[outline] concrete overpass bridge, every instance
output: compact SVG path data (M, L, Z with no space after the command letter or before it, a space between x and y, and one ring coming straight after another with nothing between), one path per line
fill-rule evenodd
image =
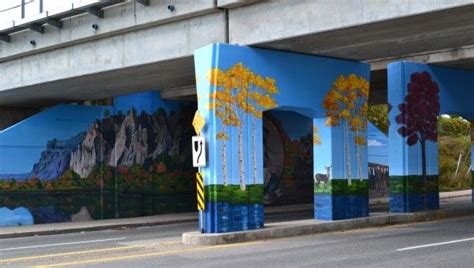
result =
M471 69L474 40L474 26L469 22L474 13L474 2L468 0L446 1L359 1L306 1L178 0L172 1L152 0L145 1L94 1L57 12L46 12L33 18L21 19L2 26L0 33L4 41L0 43L0 106L17 107L41 107L59 103L103 98L152 88L161 91L164 98L189 98L195 95L194 82L193 50L214 42L236 44L369 62L372 66L371 91L371 103L383 103L386 98L386 63L401 59L405 59ZM89 6L97 7L102 16L87 11ZM31 25L39 26L41 31L35 31ZM56 25L50 21L59 21L61 28Z
M276 92L272 79L264 80L239 65L235 55L250 58L252 54L246 47L250 47L269 58L255 60L260 68L291 72L292 67L285 64L283 60L296 64L295 69L305 71L304 61L313 67L328 67L320 71L332 76L331 66L352 74L363 95L370 72L370 104L401 103L405 100L405 82L428 88L426 95L437 93L447 100L443 106L422 107L421 115L433 111L471 113L469 89L473 77L460 71L414 64L396 63L390 68L388 64L402 60L470 70L474 69L474 27L470 22L474 14L474 1L401 1L397 0L321 1L195 0L104 1L82 0L60 10L43 12L34 17L13 20L0 27L0 108L2 125L7 126L44 108L59 104L105 99L150 90L159 91L161 98L154 93L137 97L116 97L113 102L91 109L61 105L29 120L37 125L60 114L71 114L71 118L55 118L62 139L54 137L42 126L45 135L33 145L21 147L26 153L36 148L29 160L34 164L31 172L16 174L6 164L0 177L21 179L32 178L27 187L38 186L37 180L60 176L59 183L45 183L49 188L71 186L73 181L81 187L104 186L104 178L81 185L78 178L107 176L108 172L97 174L96 164L106 165L113 177L126 181L130 176L161 179L145 173L167 174L169 166L177 167L175 162L160 158L160 153L179 154L180 142L175 140L176 136L185 137L181 128L170 128L159 134L151 124L175 125L188 119L183 117L178 121L173 105L161 104L161 100L194 100L200 108L212 106L206 98L197 98L197 93L217 99L208 85L199 89L199 83L208 71L194 61L217 68L228 60L237 74L246 73L272 94ZM437 182L426 188L424 179L437 175L436 145L425 147L426 139L436 140L432 135L416 136L406 122L391 112L390 119L406 126L405 131L391 127L394 147L402 150L391 152L398 177L393 180L400 187L394 211L436 209L438 203ZM278 99L282 111L295 111L306 116L316 132L328 125L322 107L311 107L311 101L322 101L325 96L306 85L292 92L283 92ZM261 120L248 131L246 147L261 150L253 156L242 154L242 129L228 136L223 132L206 134L213 143L213 158L222 149L221 159L227 159L226 150L216 139L229 142L241 159L253 161L255 174L262 173L261 144L255 145L255 136L263 137ZM365 153L355 152L362 141L343 147L326 148L322 155L341 156L345 159L325 159L324 170L316 173L318 183L333 177L344 180L352 163L361 168ZM345 202L333 201L334 194L321 202L328 208L330 202L357 203L358 209L350 211L343 206L319 216L325 219L336 219L368 215L364 177L352 185L349 176L349 186L334 184L334 188L346 193L352 191L359 197L347 196ZM265 108L257 111L241 105L245 118L252 113L260 119L263 111L276 107L272 100L257 94L254 102ZM234 117L224 118L232 123L219 125L216 112L205 112L211 129L239 126ZM254 175L253 188L241 181L229 196L260 190L261 179ZM5 141L29 138L28 128L19 124L5 136ZM323 133L331 145L341 144L349 138L340 139L347 130L327 130ZM206 211L209 219L232 217L227 207ZM150 182L149 187L165 193L186 187L164 183L158 187ZM224 224L209 227L209 232L236 231ZM422 156L408 147L418 142L423 143ZM68 129L66 122L70 119L77 123L77 129ZM246 208L241 211L252 210L260 221L259 207ZM236 158L230 158L229 168L240 166ZM60 168L48 169L44 163L56 163ZM214 161L210 165L215 171L222 161ZM119 197L116 193L114 203L117 216ZM139 103L141 111L129 106L131 102ZM59 156L54 154L58 148L68 151ZM9 147L8 155L21 154ZM226 171L214 175L222 176L226 185ZM239 172L250 174L248 165ZM367 174L366 165L357 173ZM410 70L416 70L417 74L410 79ZM224 82L210 80L217 87ZM223 61L209 63L212 57ZM294 76L288 75L287 79L297 81ZM407 110L396 105L402 114ZM413 188L418 192L412 201ZM254 229L262 225L253 221ZM391 85L393 95L386 92ZM357 121L352 128L358 130ZM421 196L427 200L420 204ZM387 73L392 71L392 81ZM439 79L439 86L432 81ZM454 83L452 77L460 77Z

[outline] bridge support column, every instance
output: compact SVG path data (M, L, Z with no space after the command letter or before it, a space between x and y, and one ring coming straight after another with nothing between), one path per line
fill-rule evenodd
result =
M315 219L324 220L337 220L361 217L365 217L369 215L368 194L368 175L367 146L362 142L356 143L356 137L365 137L366 133L365 131L356 134L347 127L344 127L344 123L337 126L328 126L330 118L318 118L313 120L314 181L315 181L314 190Z
M470 121L471 125L471 186L473 190L471 191L474 193L474 120L472 120ZM474 194L472 194L471 193L472 199L473 204L474 202Z
M390 65L388 71L389 82L388 89L388 102L392 106L389 116L390 123L389 134L390 212L408 212L439 209L438 167L437 122L437 117L440 113L439 92L439 86L428 71L414 71L404 75L403 63Z

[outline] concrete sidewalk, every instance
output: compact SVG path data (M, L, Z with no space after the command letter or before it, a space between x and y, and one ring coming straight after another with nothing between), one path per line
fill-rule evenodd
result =
M102 220L82 222L71 222L47 224L41 224L26 226L4 227L0 227L0 238L7 238L66 233L75 233L83 231L90 231L139 227L172 224L180 223L197 222L197 212L188 213L170 214L144 217L115 219ZM275 215L289 213L307 212L313 209L313 204L303 204L299 205L293 205L269 207L265 208L265 215ZM471 190L457 192L441 193L440 195L442 199L459 197L470 196ZM382 206L388 204L388 198L377 200L371 200L371 206ZM292 224L295 222L286 222L284 223L266 224L267 227ZM370 214L379 217L381 213L372 213ZM314 223L316 220L307 220ZM397 216L396 220L402 216ZM268 230L266 228L261 230Z

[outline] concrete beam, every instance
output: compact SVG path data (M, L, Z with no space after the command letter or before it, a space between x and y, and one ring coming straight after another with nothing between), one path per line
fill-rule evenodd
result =
M0 41L9 42L11 41L11 39L9 35L7 34L0 34Z
M48 18L47 20L47 24L53 26L57 28L63 28L63 24L62 21L51 18Z
M36 24L30 24L29 26L28 24L28 29L29 29L38 33L39 33L43 34L44 32L44 27L42 25Z
M122 34L56 49L0 63L0 68L9 76L0 76L0 105L27 105L34 103L39 106L48 105L52 103L101 98L144 90L177 88L194 85L194 67L192 56L195 49L217 42L226 42L225 17L224 10L184 20L163 24Z
M246 5L253 4L258 2L262 2L264 0L217 0L217 7L222 8L231 9L229 8L234 8Z
M452 49L447 49L439 51L435 51L419 53L405 56L395 57L384 59L380 59L368 61L366 62L371 64L371 70L375 71L380 70L385 70L388 64L392 62L403 60L423 63L430 64L434 64L443 66L461 68L474 70L474 45L470 45L472 46L468 46Z
M101 8L95 7L90 7L85 10L86 12L99 18L104 18L104 12Z
M312 34L319 33L361 25L426 13L451 8L474 4L473 0L461 0L443 1L421 0L414 2L410 0L387 0L383 1L363 0L354 1L340 0L323 1L303 0L295 1L278 0L274 1L264 1L229 11L230 33L230 42L241 44L258 44ZM415 29L419 25L410 25Z
M162 99L175 100L179 100L184 98L189 99L190 97L192 98L196 98L197 91L195 85L191 85L193 86L190 86L178 88L167 89L160 92L160 95Z
M185 0L174 0L173 4L176 8L175 12L170 12L167 8L167 4L160 0L149 0L150 6L144 6L133 1L129 1L102 9L104 16L103 20L97 17L86 13L62 20L63 28L59 28L49 25L44 26L44 33L40 37L36 32L26 31L19 32L10 35L11 43L4 43L0 42L0 63L29 55L42 53L48 51L64 47L76 45L79 43L88 42L116 35L134 32L138 30L178 21L183 21L208 14L219 12L216 8L214 0L201 0L197 1ZM29 40L36 40L38 45L33 49L29 44ZM94 31L90 26L94 24L100 25L100 30Z
M150 4L150 0L136 0L136 2L142 4L144 6L149 6Z

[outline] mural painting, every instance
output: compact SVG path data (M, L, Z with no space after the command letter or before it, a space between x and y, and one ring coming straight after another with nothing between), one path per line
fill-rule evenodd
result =
M399 125L397 133L405 138L407 146L414 146L418 144L420 149L422 170L421 175L399 176L393 176L391 179L391 192L392 196L396 196L397 190L402 185L407 185L409 194L408 198L417 199L422 198L417 202L410 202L420 204L421 208L412 208L416 210L437 209L439 205L438 186L438 178L437 174L428 175L427 170L426 147L428 142L437 143L437 118L440 111L439 92L439 88L436 81L432 81L431 76L428 72L416 72L411 74L410 81L407 86L407 92L403 103L399 103L397 107L400 113L395 117L395 122Z
M193 104L162 102L158 94L152 92L115 98L114 106L95 106L61 105L51 108L0 132L0 209L5 216L0 219L0 225L10 225L59 222L141 216L183 211L192 211L194 207L194 170L191 165L191 149L190 138L193 133L190 125L195 108ZM12 214L20 209L27 221L18 221ZM31 135L36 136L32 142Z
M233 223L233 230L255 229L264 225L259 219L263 217L263 205L262 201L263 191L263 185L258 181L257 166L257 152L249 148L256 148L257 138L257 119L260 134L258 139L261 144L262 111L274 108L278 105L271 96L279 92L273 79L256 74L242 64L237 63L225 71L215 68L211 69L208 76L209 82L217 89L208 96L212 100L209 104L209 110L215 110L215 114L221 124L221 128L216 134L216 139L221 142L222 185L205 185L205 191L209 198L209 207L216 207L222 209L232 210L234 215ZM239 178L239 185L229 183L227 160L227 143L229 139L228 127L236 129L237 135L237 150ZM251 155L250 164L244 156L244 152ZM250 184L247 183L247 177L252 179ZM251 219L246 221L247 217Z
M407 212L434 209L439 209L438 157L437 132L437 119L440 114L456 114L466 118L474 118L474 112L472 108L472 88L474 84L474 73L467 71L408 62L397 62L389 65L388 72L389 81L388 86L389 103L393 108L389 114L390 125L389 132L390 196L391 212Z
M274 205L304 203L313 203L313 176L312 123L312 119L294 112L272 110L264 113L263 118L264 163L264 201L265 205Z
M471 131L471 185L474 190L474 121L470 121ZM472 200L474 203L474 193L472 196Z
M207 121L202 133L209 143L209 165L201 170L204 176L206 203L204 222L204 231L208 233L236 231L263 227L263 204L265 200L270 203L282 196L284 183L292 181L284 179L286 170L275 169L264 159L273 157L264 152L263 143L265 130L278 128L278 123L274 125L262 123L262 113L266 111L277 112L283 111L297 113L313 121L307 132L298 137L292 137L293 141L299 139L300 149L306 156L313 155L313 182L321 178L320 188L326 196L325 202L316 204L317 211L328 211L327 216L320 219L331 219L365 216L368 212L367 177L367 154L365 122L366 118L369 68L367 64L290 53L221 44L213 44L195 51L195 62L199 112ZM320 137L321 146L315 146L311 132L314 126L328 135ZM333 202L340 204L346 212L336 216ZM271 147L276 152L285 153L285 148ZM310 161L304 160L295 165L309 166ZM274 161L291 161L285 154L285 159L274 157ZM328 124L314 124L318 118L323 119ZM344 147L339 147L344 138L349 138ZM330 124L327 118L340 120ZM347 160L352 170L346 170ZM314 194L314 184L308 185ZM279 177L278 173L283 174L280 180L273 179ZM313 153L310 148L313 140ZM266 139L274 139L269 135ZM333 179L341 182L333 183ZM323 176L314 176L319 173Z
M326 114L327 118L323 125L334 127L338 127L342 129L343 141L342 149L343 153L345 175L345 179L335 178L331 179L331 165L324 165L324 171L315 175L315 195L314 199L317 209L318 206L323 208L332 207L331 213L322 209L315 211L317 218L324 219L341 219L368 216L368 191L367 168L367 143L366 139L367 131L367 120L369 85L366 79L352 74L346 77L341 75L334 82L331 88L324 98L322 106L326 109ZM326 139L318 139L322 142L315 142L315 146L321 146ZM318 177L323 178L322 183ZM351 161L351 157L356 158Z

